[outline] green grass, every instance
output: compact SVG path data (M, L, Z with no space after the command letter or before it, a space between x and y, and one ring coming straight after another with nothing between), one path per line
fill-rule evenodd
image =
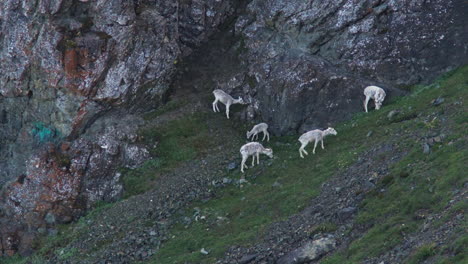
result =
M449 204L454 190L461 189L466 181L466 164L468 160L467 140L465 134L468 127L466 121L468 120L466 106L467 90L468 66L449 75L448 79L444 79L429 88L421 88L425 93L417 92L418 100L413 95L399 100L395 105L387 108L411 109L404 112L411 115L418 113L430 117L421 126L419 118L400 127L405 131L410 131L422 137L442 129L440 122L434 123L432 115L439 116L444 110L430 105L431 100L441 96L447 100L443 104L458 104L463 101L459 108L453 107L445 111L450 111L449 129L447 137L442 143L437 143L433 146L430 155L423 154L420 142L410 140L404 142L409 153L406 157L391 168L390 175L382 179L375 191L368 195L362 203L356 221L360 223L372 226L362 237L352 242L349 248L326 259L325 263L358 263L367 258L378 256L401 242L404 234L419 231L423 221L414 216L418 210L424 210L435 213L440 211ZM435 249L426 245L418 251L409 262L414 263L435 253ZM461 204L452 210L460 210ZM383 129L390 128L393 126L384 126ZM384 192L379 191L384 188Z
M208 128L207 124L208 120L205 114L193 114L179 119L170 121L162 125L143 129L140 134L143 138L143 142L148 146L153 146L150 150L153 159L147 161L140 167L136 169L122 169L123 175L122 179L125 191L124 198L134 195L142 193L152 188L154 182L162 173L166 173L179 165L183 162L195 159L206 153L207 150L213 146L213 142L208 132Z
M166 103L166 104L160 107L156 110L148 113L143 116L144 119L146 120L150 120L160 116L168 112L176 110L188 102L184 101L186 100L173 100Z
M427 244L420 247L417 250L411 257L407 263L410 264L415 264L422 263L423 261L436 254L436 245L433 243L429 244Z

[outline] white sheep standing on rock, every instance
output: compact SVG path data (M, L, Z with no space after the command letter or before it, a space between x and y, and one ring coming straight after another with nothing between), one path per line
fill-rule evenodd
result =
M367 108L369 100L372 99L374 100L376 110L379 110L381 107L386 95L385 91L381 88L376 86L369 86L364 89L364 94L366 98L364 102L364 106L366 113L368 112L368 108Z
M301 158L305 158L304 157L302 153L304 153L308 155L307 151L304 149L310 142L315 141L314 147L313 150L313 154L315 154L315 150L317 145L320 140L322 149L324 149L323 138L328 135L337 135L337 133L335 129L329 127L325 130L323 131L318 129L310 131L307 132L301 135L298 140L301 144L299 151Z
M229 109L232 104L244 104L244 100L240 97L237 99L235 99L231 96L225 92L219 89L217 89L213 91L213 95L215 96L215 99L212 105L213 105L213 111L215 112L219 112L219 109L217 105L218 101L226 105L226 115L229 120Z
M261 132L263 132L263 137L262 141L264 141L266 137L268 142L270 138L269 136L269 132L267 131L268 127L269 126L265 123L259 123L252 128L251 131L247 131L247 133L246 135L248 140L251 136L252 138L252 140L258 139L258 134Z
M264 148L261 143L256 142L252 142L244 145L240 148L240 152L242 157L241 168L241 172L244 173L244 166L247 170L248 166L244 164L249 156L253 156L252 163L252 167L254 166L255 162L255 156L257 159L257 164L259 164L259 159L260 153L264 154L271 158L273 158L273 150L270 148Z

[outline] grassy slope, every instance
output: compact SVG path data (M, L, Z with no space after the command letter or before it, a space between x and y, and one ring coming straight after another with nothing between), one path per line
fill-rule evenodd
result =
M405 158L393 166L390 174L380 183L388 190L384 193L370 193L362 203L357 219L358 223L365 223L372 227L359 239L353 242L349 247L327 258L323 263L358 263L367 257L378 256L402 241L402 232L417 232L421 227L421 222L413 217L415 211L422 209L435 213L443 209L451 198L453 190L462 188L465 181L464 167L468 158L466 136L468 113L465 105L468 94L468 66L446 76L431 86L416 87L412 95L387 104L382 110L356 114L354 119L335 127L338 132L336 137L330 136L325 141L326 150L318 148L316 156L311 154L304 160L299 158L297 136L273 138L267 145L274 149L275 158L271 160L263 156L260 165L246 171L246 177L251 183L241 188L233 186L216 190L216 199L192 204L187 211L198 206L206 219L187 226L180 224L173 228L171 237L148 263L212 263L224 253L228 246L254 244L268 225L300 211L314 197L318 195L322 183L354 162L361 152L383 141L398 141L398 147L409 153ZM209 117L204 115L197 115L170 122L166 127L157 131L142 131L149 145L161 139L154 153L161 157L134 171L127 171L124 180L129 196L146 191L157 179L158 173L169 170L185 160L195 158L203 154L202 145L210 142L204 123ZM26 263L30 259L40 263L51 252L58 252L66 258L73 258L73 252L60 253L60 249L76 237L69 230L77 229L67 226L56 236L41 242L39 253L27 260L16 258L5 260L0 258L1 263ZM466 254L466 237L459 237L444 248L438 248L432 245L425 245L412 255L410 261L416 263L422 259L441 253L454 256L446 259L438 257L448 263L462 263ZM441 131L446 135L442 142L434 145L429 155L423 154L420 139ZM74 225L82 225L106 207L97 209ZM440 96L446 99L440 107L431 106L430 101ZM391 120L386 117L389 112L397 109L401 112ZM454 206L453 213L467 209L465 203ZM224 176L237 179L242 175L237 170ZM200 254L201 247L210 250L209 256ZM198 131L195 135L177 131L189 131L180 127ZM365 136L370 130L374 131L372 137ZM272 187L275 182L281 183L281 187ZM325 229L335 229L324 223Z
M419 137L428 137L436 135L442 131L447 137L440 143L435 143L430 154L423 154L421 142L416 141L411 137L402 137L401 145L408 149L409 154L392 168L391 174L385 178L381 184L388 189L383 195L377 191L369 195L362 204L360 212L357 218L358 223L378 223L367 231L361 238L353 242L346 250L326 259L325 263L358 263L368 257L377 256L387 251L402 241L403 233L418 232L421 228L422 221L414 217L417 210L425 210L431 213L438 213L447 206L454 195L454 191L462 189L467 180L466 165L468 158L467 129L468 113L466 105L468 97L468 66L447 75L440 81L430 86L418 87L412 95L404 98L378 114L383 117L392 109L399 109L403 111L396 120L412 119L408 121L388 125L382 124L384 130L389 129L399 133L415 134ZM433 255L439 255L436 260L441 263L465 263L467 254L467 236L461 235L450 244L442 248L437 248L432 244L424 245L407 260L410 263L419 263L423 260ZM448 219L456 213L468 210L466 202L462 200L458 204L453 205L449 215L444 216ZM431 106L430 101L440 96L445 99L444 106L437 107ZM466 224L458 230L460 235L466 232ZM439 256L448 253L456 256L448 257Z
M270 144L274 149L276 158L269 167L259 167L249 170L248 175L259 174L258 178L252 180L253 184L241 189L233 187L219 191L217 199L192 205L201 208L208 220L187 226L180 225L173 230L174 238L168 241L150 263L213 263L217 257L221 257L228 246L236 244L253 244L266 226L301 210L309 200L318 194L321 183L354 161L361 151L371 147L379 141L394 140L395 135L402 135L398 148L403 148L410 153L392 168L392 173L381 182L389 189L385 194L373 193L363 201L357 221L366 224L379 223L373 227L360 239L352 243L347 250L327 259L325 263L343 263L358 262L368 257L377 256L401 242L402 237L401 232L417 232L422 222L413 218L414 212L420 209L424 209L434 212L440 211L452 197L452 190L461 188L465 180L464 169L468 155L466 147L467 110L464 104L467 98L468 67L465 67L431 86L417 88L413 94L387 106L381 111L374 111L369 114L357 114L354 120L337 126L338 136L327 138L325 151L319 149L316 156L309 155L306 160L298 160L296 137L274 138ZM441 115L450 118L445 124L451 126L443 143L434 145L430 155L423 154L419 137L439 131L441 123L433 117ZM430 104L431 100L441 96L445 98L444 105L461 103L460 108L451 107L444 112L443 107L435 107ZM467 243L465 239L461 241L455 241L452 247L455 253L461 253L462 243ZM390 121L387 117L388 112L399 109L400 113ZM228 218L227 222L220 225L214 220L219 216L224 216ZM420 253L415 253L415 259L427 255L428 248L422 248ZM201 247L211 251L207 257L199 253ZM463 254L458 254L451 262L462 261ZM271 186L276 181L283 185L280 189ZM371 130L375 131L371 138L364 137ZM459 210L466 210L466 204L460 204ZM430 253L435 253L438 249L430 248ZM236 172L230 177L239 177Z

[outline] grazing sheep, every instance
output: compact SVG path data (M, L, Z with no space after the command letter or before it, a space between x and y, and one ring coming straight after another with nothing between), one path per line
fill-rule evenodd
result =
M313 150L313 154L315 154L315 150L317 145L320 140L321 142L322 149L324 149L323 138L328 135L337 135L337 133L335 129L331 128L327 128L327 129L323 131L318 129L310 131L307 132L300 136L298 140L301 144L299 151L301 158L305 158L304 157L302 153L304 153L308 155L307 151L304 149L310 142L315 141L314 147Z
M218 109L217 102L219 101L224 104L226 105L226 115L229 120L229 109L232 104L244 104L244 102L242 98L235 99L231 96L225 92L219 89L217 89L213 91L213 95L215 96L215 99L212 105L213 105L213 111L215 112L219 112L219 107Z
M376 110L379 110L381 107L386 95L385 91L381 88L376 86L369 86L364 89L364 94L366 98L364 102L364 106L366 113L368 112L368 108L367 108L369 100L372 99L374 100Z
M258 139L258 134L262 131L264 135L262 141L264 141L267 136L267 141L269 141L269 134L267 130L268 129L268 125L265 123L259 123L252 128L251 131L247 131L247 139L249 139L252 135L252 140Z
M270 157L271 158L273 158L273 152L271 148L264 148L260 143L256 142L252 142L244 145L240 148L240 152L242 157L241 168L241 172L244 173L244 166L247 170L248 166L244 164L249 156L253 156L252 163L252 167L254 166L255 160L255 156L257 159L257 164L259 164L259 157L260 153L264 154Z

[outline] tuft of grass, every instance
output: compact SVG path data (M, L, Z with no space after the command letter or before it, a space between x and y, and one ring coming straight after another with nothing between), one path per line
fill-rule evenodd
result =
M436 247L435 243L431 243L429 244L423 245L417 249L415 253L412 256L407 263L410 264L416 264L421 263L430 257L435 255L436 253Z
M337 230L338 228L337 224L325 222L313 227L308 231L308 235L311 237L312 237L316 234L325 233L331 233Z

